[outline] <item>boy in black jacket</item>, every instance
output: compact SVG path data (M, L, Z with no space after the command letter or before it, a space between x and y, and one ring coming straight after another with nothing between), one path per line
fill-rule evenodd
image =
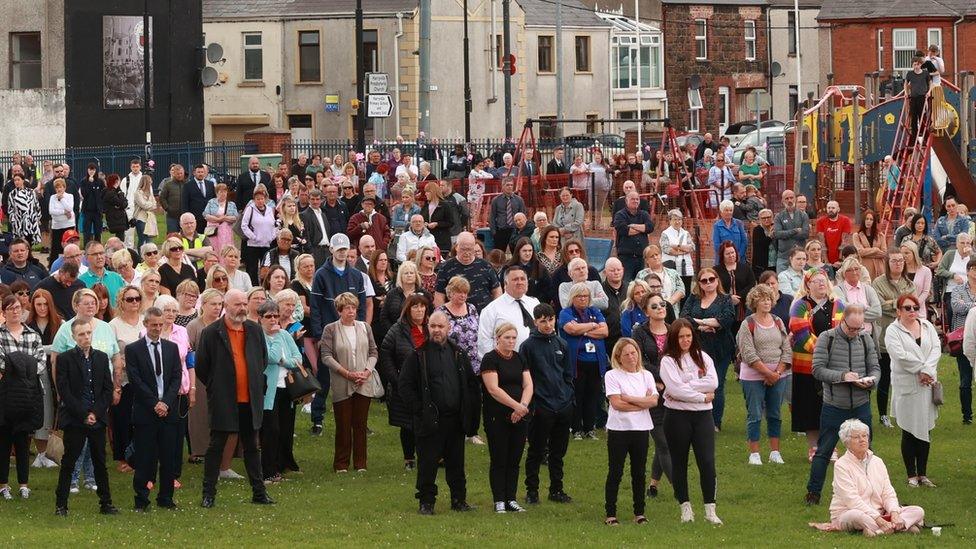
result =
M569 503L573 499L563 491L563 461L568 447L574 402L573 372L570 364L568 346L556 333L555 310L548 304L543 303L535 307L533 314L535 327L519 351L529 365L534 390L528 436L529 445L526 461L526 503L538 504L539 470L548 449L548 463L550 483L548 500L559 503Z

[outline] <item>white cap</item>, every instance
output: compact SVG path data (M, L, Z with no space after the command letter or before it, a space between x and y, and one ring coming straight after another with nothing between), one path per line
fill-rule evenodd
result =
M343 233L336 233L331 237L330 242L330 247L332 250L343 249L349 249L351 244L347 235Z

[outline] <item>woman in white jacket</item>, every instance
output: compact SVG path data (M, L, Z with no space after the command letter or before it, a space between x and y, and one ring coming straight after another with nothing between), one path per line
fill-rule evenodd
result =
M62 178L56 178L54 182L55 193L50 197L48 206L51 219L51 258L56 258L60 256L63 250L61 242L62 236L67 229L77 226L77 220L74 214L74 196L66 191L66 181Z
M885 343L891 359L891 371L892 393L891 412L902 431L901 449L907 472L909 487L936 487L925 475L930 445L930 431L934 428L938 413L937 407L933 401L933 391L937 381L937 368L941 355L941 344L935 328L929 321L919 318L920 302L913 294L903 294L896 302L897 319L888 328L885 335Z

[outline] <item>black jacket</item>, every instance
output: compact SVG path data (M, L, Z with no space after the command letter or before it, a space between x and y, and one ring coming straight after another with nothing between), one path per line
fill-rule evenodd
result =
M406 297L401 287L395 287L387 293L381 312L381 316L379 326L382 333L388 332L399 320ZM433 304L433 297L425 290L419 286L419 276L415 292L424 296Z
M208 411L211 430L220 431L238 432L240 428L236 390L236 373L225 319L221 318L208 326L202 331L199 339L195 365L196 375L206 385ZM263 331L255 322L245 320L244 324L249 396L249 402L252 418L252 428L256 430L261 429L266 380L264 373L267 362L266 340Z
M252 199L255 186L250 170L249 169L242 172L239 176L236 183L236 193L235 202L239 212L243 212L243 210ZM263 170L259 170L259 183L270 189L271 185L271 176ZM186 183L193 183L192 178ZM199 195L199 188L196 193ZM183 191L186 192L186 186ZM304 170L301 177L304 175Z
M522 238L528 238L530 239L536 228L534 221L530 220L527 220L526 225L520 230L514 228L509 240L508 247L509 250L514 256L515 252L515 247L518 241Z
M35 259L29 258L26 264L23 268L18 268L13 262L9 260L0 267L0 282L9 285L18 280L23 280L28 284L31 289L35 288L39 282L48 276L48 271Z
M104 182L96 176L93 182L86 177L82 179L79 185L79 190L83 199L83 203L82 208L86 215L102 215L104 206L104 196L106 188Z
M196 180L191 178L187 180L182 188L181 197L181 208L183 212L191 213L197 218L197 230L201 232L206 225L206 221L203 216L203 212L210 199L216 198L215 184L210 180L204 180L204 185L205 193L201 193L200 189ZM240 197L238 194L238 211L242 213L244 209L240 204ZM244 202L244 207L248 204Z
M620 289L613 289L606 281L602 281L601 284L609 299L609 304L607 309L604 314L608 327L608 336L606 339L606 344L608 353L612 351L613 346L622 335L621 326L621 304L626 298L628 283L626 280L622 281Z
M404 403L397 390L400 371L407 359L416 352L410 326L402 321L398 321L387 333L380 346L378 370L383 383L387 390L387 402L390 425L400 427L413 428L413 413Z
M439 427L440 413L435 402L436 398L431 394L431 386L427 372L428 350L437 344L429 341L416 352L410 355L401 369L398 384L398 391L404 403L413 414L413 430L418 437L429 436L437 432ZM473 374L468 356L455 344L449 340L444 343L453 357L452 370L456 372L460 393L460 410L463 432L467 433L474 429L477 419L471 409L471 400L476 397L479 380Z
M633 338L637 343L640 348L643 365L646 370L650 372L654 377L656 384L663 386L663 382L660 375L660 361L662 357L658 351L656 340L650 331L649 322L645 322L635 327L632 333ZM651 409L652 416L656 421L664 416L664 408L663 401L664 389L659 387L659 391L662 400L660 400L657 407Z
M307 245L306 249L311 249L319 246L324 236L331 236L331 233L323 234L323 226L319 224L318 219L311 208L307 208L299 214L305 229L305 237L307 241ZM322 218L322 223L327 232L329 229L329 221L325 213L324 209L321 210Z
M163 385L164 389L162 398L158 397L157 384L153 363L151 359L146 337L142 337L125 347L126 371L130 384L134 387L131 421L135 425L149 424L160 420L154 410L158 402L163 402L170 410L163 420L167 423L177 423L179 419L177 399L182 379L182 368L177 345L169 340L161 339L160 352L162 363Z
M114 386L108 356L103 352L93 348L90 349L91 371L93 390L93 407L86 407L82 398L83 390L85 361L83 353L77 346L58 356L56 383L61 403L58 415L58 422L60 427L86 427L85 421L89 413L94 413L96 420L95 428L108 426L108 413L112 400Z
M0 424L13 433L33 432L43 425L43 395L37 370L38 366L37 359L24 352L7 353L3 358L5 368L3 376L0 380Z
M648 237L654 230L654 223L650 215L646 210L638 209L634 214L625 208L615 213L613 217L613 224L616 234L616 245L617 255L627 255L641 257L648 244ZM634 235L628 235L630 224L641 224L645 226L645 232Z
M451 248L451 233L456 217L453 211L453 202L449 203L442 199L431 214L427 206L422 207L421 212L426 222L436 222L437 226L430 230L439 249L443 251Z
M321 209L324 215L324 219L328 225L327 227L329 236L339 233L345 233L348 224L348 220L350 215L346 207L342 201L338 200L335 206L331 206L325 201L322 202Z
M574 404L574 377L573 370L570 361L568 345L559 337L557 332L546 335L533 328L528 339L519 347L519 353L525 360L529 367L533 382L533 397L531 405L533 409L541 408L554 412L560 412Z
M128 202L120 188L116 187L111 189L106 190L104 196L104 212L108 231L114 233L125 232L129 227L129 221L127 212Z

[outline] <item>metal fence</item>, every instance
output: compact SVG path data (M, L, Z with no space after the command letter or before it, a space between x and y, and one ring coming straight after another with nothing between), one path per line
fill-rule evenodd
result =
M179 163L188 169L194 165L202 163L209 165L215 177L238 176L241 170L240 156L257 153L257 144L248 142L222 142L193 142L153 144L152 155L158 180L168 176L169 165ZM19 152L23 155L30 154L39 168L47 159L56 162L67 163L71 168L71 174L77 177L84 173L88 163L94 163L99 166L99 170L107 174L116 173L122 175L129 173L129 163L134 158L144 159L145 153L145 144L133 144L96 147L72 147L64 149L25 149L18 151L0 151L0 167L4 174L11 165L13 153Z

